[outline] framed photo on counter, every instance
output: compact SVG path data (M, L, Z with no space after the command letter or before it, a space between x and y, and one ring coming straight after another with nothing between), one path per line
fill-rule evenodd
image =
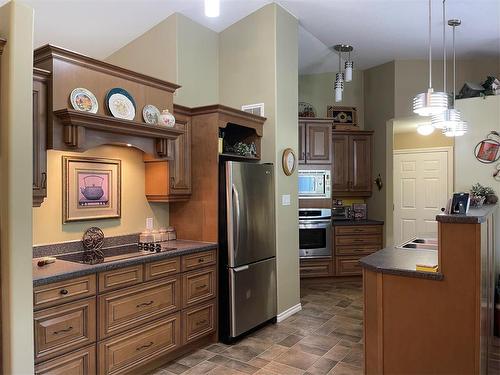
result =
M121 161L116 159L111 159L71 156L63 156L63 223L79 221L102 219L117 218L121 218Z

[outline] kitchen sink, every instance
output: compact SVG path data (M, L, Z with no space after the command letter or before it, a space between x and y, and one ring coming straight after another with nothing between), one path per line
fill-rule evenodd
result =
M400 246L398 246L399 248L414 249L438 250L438 244L437 239L421 238L417 238L403 244Z
M138 257L147 256L154 254L158 252L163 252L177 249L174 247L170 247L163 244L154 251L144 250L139 248L138 244L127 245L121 246L102 249L104 256L104 263L106 263L120 260ZM85 263L83 260L83 252L75 252L77 253L72 253L56 256L56 258L61 260L78 263Z

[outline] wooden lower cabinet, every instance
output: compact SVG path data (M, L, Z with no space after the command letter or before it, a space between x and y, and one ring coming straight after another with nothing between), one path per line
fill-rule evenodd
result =
M99 374L118 374L133 373L134 370L143 365L176 349L181 345L180 330L181 321L179 312L147 325L106 340L98 344L99 368Z
M324 258L322 259L300 259L300 278L311 278L318 277L333 276L332 258Z
M143 373L211 342L215 341L217 329L217 256L216 249L179 257L165 259L154 262L116 269L75 279L34 287L35 310L34 315L36 374L109 375L130 373L134 374Z
M335 260L335 275L349 276L358 275L362 274L362 269L359 263L359 259L362 257L337 257Z
M67 354L56 359L47 361L41 364L35 365L35 375L71 375L96 374L96 345L92 345Z

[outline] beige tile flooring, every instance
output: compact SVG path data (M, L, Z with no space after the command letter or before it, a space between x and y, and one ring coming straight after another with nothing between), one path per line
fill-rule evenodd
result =
M363 305L361 281L342 282L330 279L302 280L301 291L302 311L279 323L266 326L233 345L229 346L219 343L211 345L188 355L155 371L153 375L192 374L232 375L251 374L261 375L330 374L341 375L362 374L363 353L362 334Z

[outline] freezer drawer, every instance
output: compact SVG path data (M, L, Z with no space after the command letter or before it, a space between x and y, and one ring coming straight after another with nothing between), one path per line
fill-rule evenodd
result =
M276 262L274 257L266 260L235 268L229 268L229 287L230 319L230 336L235 337L276 316Z

